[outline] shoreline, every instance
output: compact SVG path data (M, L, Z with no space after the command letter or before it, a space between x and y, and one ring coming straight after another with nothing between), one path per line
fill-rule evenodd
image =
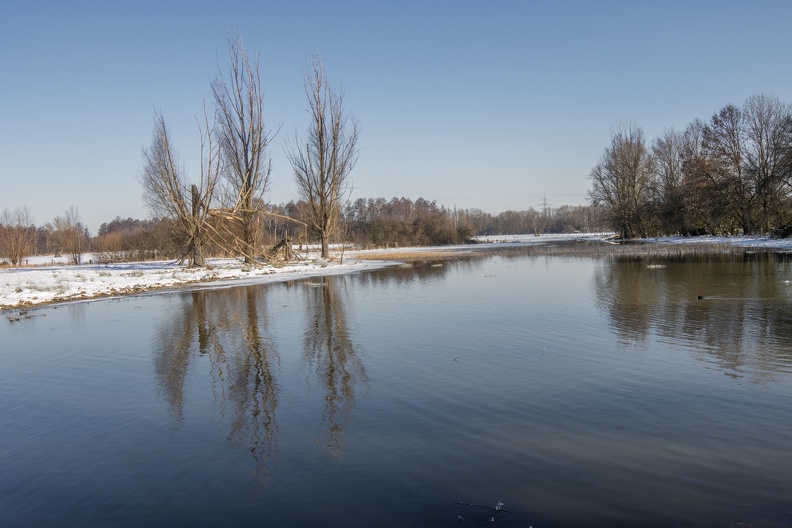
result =
M348 261L345 257L344 264L336 264L321 260L278 267L268 266L246 266L232 259L208 259L209 266L205 268L190 268L167 261L113 264L69 266L53 266L29 268L13 268L0 270L0 311L5 317L10 312L31 310L59 304L65 304L201 288L208 289L282 282L318 276L345 274L377 269L398 264L393 261Z
M28 310L55 305L199 288L204 289L232 287L298 280L306 277L347 274L430 260L445 260L511 248L532 247L559 255L579 252L569 242L599 242L579 251L580 255L659 258L701 252L708 254L746 252L757 250L779 253L792 253L792 239L771 239L767 237L671 237L639 240L624 245L608 243L602 234L588 235L500 236L478 237L479 243L465 245L398 248L366 250L346 250L333 261L317 259L278 266L268 265L248 266L235 259L209 259L207 268L189 268L171 261L155 261L109 264L55 265L0 269L0 313L15 321L7 312L19 311L21 317ZM40 258L50 260L50 255Z

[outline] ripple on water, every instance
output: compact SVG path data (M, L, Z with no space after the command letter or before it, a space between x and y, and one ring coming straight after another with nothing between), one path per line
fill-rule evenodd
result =
M789 292L771 288L773 261L646 264L514 254L372 272L310 281L322 287L281 284L93 303L76 310L51 310L27 326L0 325L0 386L2 445L0 449L0 508L10 523L50 525L66 517L78 525L210 525L435 526L456 523L458 514L476 526L490 524L490 511L461 506L454 501L492 505L501 499L512 513L496 521L510 526L689 526L784 525L792 494L792 397L788 391L792 361L792 326L787 321ZM696 291L723 299L698 302Z

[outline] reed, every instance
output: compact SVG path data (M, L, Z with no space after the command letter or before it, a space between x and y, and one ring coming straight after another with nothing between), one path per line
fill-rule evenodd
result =
M524 245L520 244L511 244L461 247L370 251L360 252L350 252L350 257L359 260L384 260L410 262L451 259L475 256L516 253L532 255L624 259L655 259L659 260L722 255L738 255L773 251L768 249L742 247L726 243L679 243L645 242L611 243L600 241L564 241L545 244Z
M690 257L721 255L742 255L750 249L725 243L658 243L636 242L616 244L603 242L570 242L568 243L559 243L537 247L537 252L549 255L559 255L601 257L624 259L644 259L648 258L667 259L678 259Z
M440 260L454 258L458 258L463 255L471 253L469 250L459 248L449 249L433 248L424 250L420 249L412 250L374 250L362 252L350 252L349 256L354 259L359 260L375 260L398 261L411 262L431 260Z

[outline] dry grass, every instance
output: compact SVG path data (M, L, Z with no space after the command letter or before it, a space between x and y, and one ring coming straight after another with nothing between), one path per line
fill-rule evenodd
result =
M428 249L426 250L378 250L356 253L350 253L347 258L352 258L358 260L386 260L410 262L454 258L459 257L463 252L466 253L466 250L459 250Z
M397 250L377 250L361 252L349 252L348 258L360 260L384 260L408 262L416 262L449 259L500 253L518 253L532 255L629 259L679 259L689 257L699 257L715 255L740 255L750 252L760 252L758 248L748 248L722 243L692 243L678 244L633 242L620 244L609 243L600 241L571 241L529 245L505 244L483 248L475 246L450 248L413 249Z
M579 242L559 243L536 246L536 251L541 254L620 258L656 258L667 259L714 255L743 254L748 249L730 244L714 243L687 243L683 244L665 243L648 243L636 241L624 243L588 242Z

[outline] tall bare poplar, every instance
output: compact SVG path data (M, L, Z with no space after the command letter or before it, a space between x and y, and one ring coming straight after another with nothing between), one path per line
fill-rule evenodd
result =
M220 73L212 85L212 89L216 112L218 142L223 163L222 174L228 185L224 215L238 228L239 248L247 264L255 261L261 215L264 205L264 194L268 188L271 166L266 150L272 138L265 128L263 117L263 91L260 74L258 56L249 57L239 35L234 34L228 37L229 51L229 66L227 76Z
M349 191L349 175L357 161L359 152L357 145L360 127L357 120L347 117L343 92L332 89L326 76L322 59L318 52L313 52L310 71L306 71L305 88L308 99L308 111L311 120L305 140L296 135L294 142L287 147L286 153L293 168L300 196L304 202L303 217L318 234L321 244L321 256L326 259L329 255L329 240L338 225L340 210Z
M206 124L204 128L199 127L201 161L199 182L196 184L189 181L174 149L163 116L157 112L151 146L143 150L144 165L141 175L141 182L144 187L144 200L148 206L156 215L172 219L178 236L183 240L184 248L183 258L189 254L191 266L204 267L203 247L210 233L211 227L208 221L210 209L220 172L220 157L218 149L213 139L212 128L205 117Z

